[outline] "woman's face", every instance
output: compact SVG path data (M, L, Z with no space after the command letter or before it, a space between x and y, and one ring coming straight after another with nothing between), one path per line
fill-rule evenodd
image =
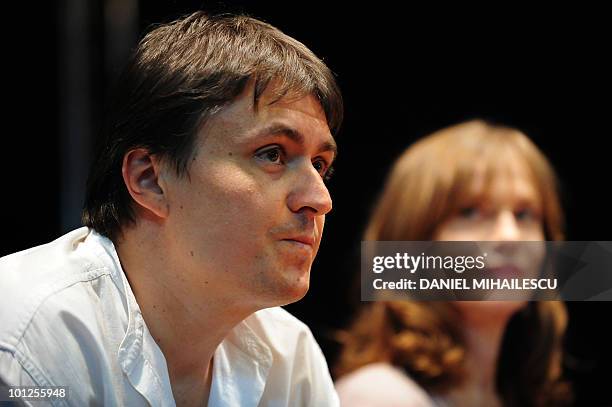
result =
M538 276L545 253L545 245L536 243L521 243L527 241L545 241L545 235L542 214L542 204L539 192L534 185L525 164L516 160L503 171L498 171L486 186L484 171L476 172L471 187L470 196L479 198L467 201L437 228L434 234L434 240L455 241L479 241L480 250L487 253L487 277L500 278L534 278ZM525 301L489 301L467 302L458 301L457 305L468 317L473 316L486 319L488 315L498 318L504 314L510 315L523 306ZM488 299L507 299L508 294L500 291L488 293Z

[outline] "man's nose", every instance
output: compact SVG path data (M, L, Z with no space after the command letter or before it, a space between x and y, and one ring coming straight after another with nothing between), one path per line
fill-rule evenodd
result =
M300 167L293 182L287 203L290 210L297 213L305 211L317 216L326 214L332 210L332 202L330 194L319 172L309 162L305 165Z
M496 216L494 226L490 240L497 241L518 241L521 237L521 232L515 216L513 212L509 210L500 211Z

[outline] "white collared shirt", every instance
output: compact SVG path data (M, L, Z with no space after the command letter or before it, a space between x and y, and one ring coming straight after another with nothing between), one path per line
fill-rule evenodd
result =
M149 332L111 241L88 228L79 228L50 243L0 258L0 377L7 385L48 386L69 386L69 399L57 401L56 405L175 406L164 355ZM256 312L236 326L215 350L209 406L339 406L326 362L308 327L281 308L271 308Z

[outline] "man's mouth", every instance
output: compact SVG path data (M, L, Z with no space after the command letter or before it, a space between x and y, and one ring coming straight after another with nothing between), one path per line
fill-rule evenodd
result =
M295 243L298 244L311 247L312 248L315 244L315 240L312 236L308 236L304 235L305 236L298 236L287 238L282 240Z

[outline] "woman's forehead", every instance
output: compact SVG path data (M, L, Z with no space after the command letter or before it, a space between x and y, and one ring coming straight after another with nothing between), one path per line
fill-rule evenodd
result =
M504 159L500 157L499 161L487 163L483 161L475 164L459 177L457 190L461 198L472 200L476 199L490 201L528 201L532 203L539 203L540 195L535 176L524 159Z

